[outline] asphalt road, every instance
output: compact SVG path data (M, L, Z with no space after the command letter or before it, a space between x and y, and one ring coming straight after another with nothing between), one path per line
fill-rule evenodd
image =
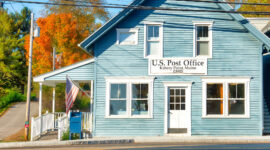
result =
M189 144L169 143L148 143L138 144L134 143L136 144L122 144L118 145L110 144L90 145L86 145L78 146L70 145L63 147L46 147L26 148L17 148L20 149L43 150L51 150L49 149L58 150L142 150L140 149L147 150L177 150L182 149L187 150L191 149L204 150L217 150L215 149L224 150L252 150L256 149L257 150L261 150L270 149L270 143L262 144Z
M24 128L25 120L25 106L26 106L25 102L20 102L10 108L9 109L1 118L0 116L0 140L2 140L7 137L16 133L23 128ZM38 114L38 102L31 102L31 106L30 108L31 116Z

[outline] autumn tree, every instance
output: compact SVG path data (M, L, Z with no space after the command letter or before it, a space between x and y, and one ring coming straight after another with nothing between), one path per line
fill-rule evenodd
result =
M82 60L89 58L89 55L87 54L76 45L81 42L85 37L89 35L89 31L82 32L78 26L78 22L73 18L71 14L61 13L63 14L52 14L45 18L38 18L37 23L40 28L40 37L34 39L33 46L33 76L40 74L48 72L52 70L53 57L52 56L53 47L56 47L57 52L61 54L61 64L58 64L57 68L69 65ZM25 44L25 49L27 49L27 53L26 57L28 58L29 42L29 36Z
M261 5L242 5L240 9L237 10L240 11L247 11L262 12L270 12L270 10L269 6ZM263 3L270 4L270 0L244 0L241 2L250 3ZM243 16L248 17L270 17L270 15L266 15L254 14L243 14ZM230 0L231 2L235 2L235 0Z
M100 7L87 7L75 6L55 5L46 5L47 10L46 11L47 15L53 14L70 13L76 20L78 24L78 25L82 32L87 31L93 32L101 26L100 22L104 22L108 20L108 13L104 8ZM99 6L103 4L103 0L49 0L50 2L57 3L84 5L94 5Z

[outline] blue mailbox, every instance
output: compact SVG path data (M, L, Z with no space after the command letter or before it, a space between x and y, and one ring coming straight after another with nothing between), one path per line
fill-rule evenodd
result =
M69 138L71 141L71 137L72 133L78 133L80 136L80 140L81 138L82 133L81 135L82 127L82 113L80 112L70 112L70 129Z

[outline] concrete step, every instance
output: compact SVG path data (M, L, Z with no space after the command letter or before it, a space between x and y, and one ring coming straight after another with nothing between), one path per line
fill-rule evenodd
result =
M54 140L58 139L58 131L49 131L45 133L40 136L36 141L43 141L50 140Z

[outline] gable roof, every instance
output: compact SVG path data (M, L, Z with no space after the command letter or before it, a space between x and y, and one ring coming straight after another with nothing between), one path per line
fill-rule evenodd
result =
M92 44L114 26L123 19L135 9L125 8L114 17L107 22L105 24L92 34L79 44L77 45L82 48L86 51L88 50L86 49L92 45L90 44ZM146 0L135 0L128 6L138 6Z
M59 74L72 69L82 66L87 64L92 63L95 61L94 58L89 58L91 59L87 59L82 61L68 66L58 69L57 70L45 73L38 76L35 76L33 79L34 82L43 82L47 79L45 78L48 78L55 75Z
M134 9L126 8L123 10L117 15L110 20L95 32L92 34L79 44L77 45L86 51L92 44L106 33L118 23L130 14ZM270 40L265 34L258 30L252 25L250 24L248 20L243 17L242 15L238 14L229 14L245 28L254 36L260 41L265 44L269 49L270 47ZM230 11L234 9L231 6L231 5L223 3L219 3L216 5L219 5L222 9L226 11ZM145 0L134 0L130 5L134 6L138 6L142 4ZM226 3L226 0L217 0L220 1L225 1Z

